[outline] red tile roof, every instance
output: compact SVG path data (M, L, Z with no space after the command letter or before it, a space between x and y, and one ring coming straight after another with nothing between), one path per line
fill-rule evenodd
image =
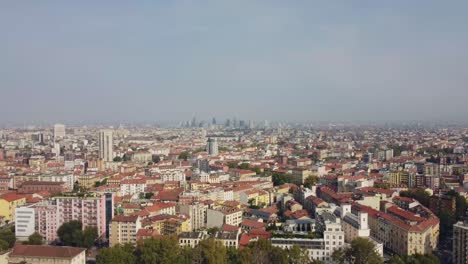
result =
M9 257L23 257L21 256L30 257L44 257L65 258L73 258L81 253L86 250L85 248L69 247L48 246L38 245L15 245Z

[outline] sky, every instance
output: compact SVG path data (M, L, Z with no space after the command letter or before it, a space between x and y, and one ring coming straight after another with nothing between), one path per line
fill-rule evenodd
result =
M468 117L468 1L413 0L375 1L324 0L320 1L239 0L129 1L46 1L0 1L0 123L25 123L148 122L188 120L195 116L199 119L235 117L246 120L299 121L340 121L357 122L376 121L439 120L466 121Z

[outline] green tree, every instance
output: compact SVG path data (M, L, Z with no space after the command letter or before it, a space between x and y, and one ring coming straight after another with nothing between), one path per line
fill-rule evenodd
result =
M6 250L10 248L9 243L3 240L0 240L0 251L2 251Z
M275 187L276 186L282 185L286 183L291 183L292 181L292 176L291 174L287 174L283 173L273 172L272 176L272 180Z
M87 248L91 248L98 237L98 229L95 227L86 227L83 232L83 241L82 245Z
M412 189L414 190L402 191L400 192L400 196L413 198L419 202L423 205L427 207L429 206L430 194L426 191L422 189Z
M227 250L226 255L227 253L227 262L231 264L240 264L244 263L242 261L240 250L237 249L233 247L228 247Z
M161 161L161 158L160 157L155 155L156 156L152 156L152 162L156 164L157 163Z
M121 245L119 244L115 246L110 248L105 248L99 251L98 255L96 257L96 263L99 264L136 264L136 259L134 255L134 248L131 244L127 244Z
M312 175L308 177L304 180L303 186L307 188L311 188L312 186L316 185L318 181L318 177L313 175Z
M117 156L113 158L113 161L116 162L122 162L122 158L118 156Z
M8 228L1 231L0 232L0 240L2 240L9 244L8 245L9 248L13 247L16 241L16 238L14 233L12 229L13 228Z
M238 166L239 169L248 170L250 169L250 164L248 163L243 163Z
M179 253L179 246L177 237L170 236L172 237L152 238L144 241L137 246L136 254L137 258L137 263L148 264L173 264L178 262L182 256Z
M227 162L227 166L232 169L235 168L237 168L238 164L237 162L231 161L229 162Z
M201 263L218 264L222 264L227 263L227 252L226 248L221 242L217 241L212 238L209 239L203 240L197 245L197 246L195 250L199 250L201 258Z
M217 227L211 227L213 228L209 228L208 227L207 232L209 235L214 235L215 233L220 231L221 230Z
M42 245L43 243L43 237L38 233L36 232L34 233L27 238L29 239L22 244L29 245Z
M294 245L288 251L288 263L291 264L305 264L310 262L309 254L308 254L307 250L299 247L300 246Z
M367 238L358 237L352 241L349 247L342 248L335 251L332 255L332 259L338 263L366 264L383 264L383 260L381 256L376 252L374 243L373 243Z
M178 157L178 159L187 161L190 156L189 152L185 151L181 153Z
M250 263L267 264L271 263L286 264L288 263L287 257L289 256L281 248L273 247L270 241L265 239L258 239L260 240L250 243L248 246L250 249L249 255L251 256L249 264Z
M79 247L83 246L83 236L82 225L81 221L77 221L75 220L62 224L57 231L57 234L61 242L66 246Z
M124 154L122 160L123 162L130 161L131 160L131 156L127 154Z

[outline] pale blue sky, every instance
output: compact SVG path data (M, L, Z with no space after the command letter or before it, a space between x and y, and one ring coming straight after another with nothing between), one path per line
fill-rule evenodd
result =
M256 119L308 121L327 120L331 121L442 120L446 119L466 121L468 114L468 1L431 1L427 0L377 1L331 1L218 0L206 1L30 1L0 1L0 88L2 111L0 122L96 122L186 120L195 115L199 118L219 118L236 116L242 119Z

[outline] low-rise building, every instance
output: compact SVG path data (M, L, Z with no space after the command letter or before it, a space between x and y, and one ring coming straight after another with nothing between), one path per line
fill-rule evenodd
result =
M68 247L49 246L41 245L15 245L12 250L8 257L8 263L17 263L40 264L49 263L72 264L86 264L86 248Z

